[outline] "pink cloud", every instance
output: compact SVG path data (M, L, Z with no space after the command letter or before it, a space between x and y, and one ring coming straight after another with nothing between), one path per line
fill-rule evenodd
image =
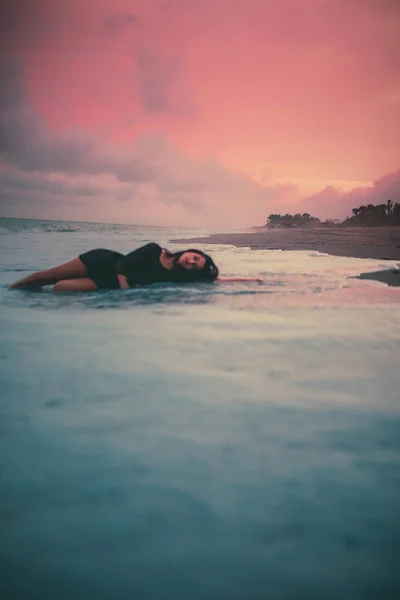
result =
M214 158L200 159L183 154L162 135L144 135L129 146L116 147L90 134L79 131L55 132L50 129L31 106L26 98L24 73L15 61L0 68L0 136L1 140L0 191L3 207L9 214L20 215L21 206L25 206L27 216L37 216L50 218L99 219L99 213L106 220L167 224L186 224L194 227L212 225L226 227L263 220L268 202L273 202L285 196L290 186L278 185L263 186L247 175L227 168Z
M362 205L386 203L389 198L400 203L400 169L379 178L372 185L363 187L358 187L346 192L332 186L328 186L324 189L317 193L304 198L299 205L299 210L309 212L316 216L323 218L329 217L342 219L351 215L351 209Z
M290 0L255 2L244 0L136 0L97 0L23 1L2 4L0 19L0 53L5 59L16 58L23 64L27 77L26 111L35 115L27 128L14 129L13 135L25 133L25 159L19 146L20 169L42 169L45 177L58 168L61 161L80 164L89 178L97 168L103 178L107 168L120 185L150 185L147 179L157 178L157 189L151 193L151 202L188 208L178 217L190 222L195 182L198 186L195 204L204 207L195 214L204 222L212 222L215 215L226 216L227 224L258 223L268 212L298 202L312 206L324 216L342 215L357 195L370 194L376 185L351 194L332 189L333 181L378 181L382 173L395 173L399 166L398 143L400 136L400 87L399 4L393 0ZM110 221L121 209L116 196L110 196L103 217ZM323 191L309 195L307 181L319 181ZM68 212L68 203L59 201L57 211ZM40 153L27 152L40 139ZM146 162L140 154L147 142ZM126 198L130 192L126 189L119 191Z

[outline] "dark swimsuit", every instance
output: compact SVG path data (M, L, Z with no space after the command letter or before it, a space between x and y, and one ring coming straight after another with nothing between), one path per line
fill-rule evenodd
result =
M158 244L154 243L150 243L133 251L125 256L120 253L105 249L94 249L78 256L88 271L88 277L94 281L98 289L119 289L120 287L117 275L122 274L126 276L130 287L133 287L138 284L148 284L165 281L171 281L171 272L161 265L159 258L162 250Z
M88 271L88 277L94 281L98 289L119 289L120 287L115 266L119 260L124 257L120 253L105 249L94 249L80 255L78 256Z

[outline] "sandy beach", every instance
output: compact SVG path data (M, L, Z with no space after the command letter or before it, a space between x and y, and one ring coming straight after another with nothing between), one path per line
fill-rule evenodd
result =
M332 255L360 258L368 258L382 260L400 260L400 228L396 227L363 228L320 228L304 229L300 228L292 229L266 229L240 233L221 233L202 238L172 240L180 242L223 244L230 244L238 247L247 246L255 249L308 250L312 250Z
M316 228L304 229L300 228L292 229L265 229L239 233L228 233L214 234L209 237L173 240L175 242L195 244L230 244L238 247L245 246L255 249L310 250L332 255L359 258L400 261L400 227L355 227L351 228ZM400 273L394 269L382 272L361 274L361 278L378 280L391 285L400 285Z

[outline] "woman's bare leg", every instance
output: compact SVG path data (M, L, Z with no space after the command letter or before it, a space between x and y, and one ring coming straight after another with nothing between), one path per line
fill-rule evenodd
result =
M59 266L32 274L13 284L9 287L12 289L24 287L37 287L54 284L62 280L78 279L87 277L88 272L82 261L78 257L72 260Z
M72 279L58 281L53 288L53 292L85 292L97 290L97 286L93 280L89 278L85 277L84 278Z

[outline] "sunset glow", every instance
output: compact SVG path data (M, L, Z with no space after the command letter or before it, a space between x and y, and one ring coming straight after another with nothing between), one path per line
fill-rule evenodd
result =
M355 204L400 199L400 43L400 6L397 0L121 0L16 1L11 9L1 8L0 111L0 191L2 216L10 216L230 228L264 223L269 212L307 211L319 217L344 218Z

